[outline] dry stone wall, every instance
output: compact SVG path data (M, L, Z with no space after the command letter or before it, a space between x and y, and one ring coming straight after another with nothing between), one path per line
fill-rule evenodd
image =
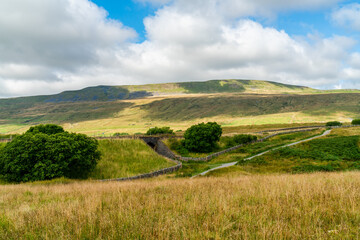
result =
M267 130L256 132L254 133L259 133L259 134L263 133L272 132L284 131L291 130L309 129L309 128L313 129L318 128L323 128L326 126L322 125L323 126L318 125L320 126L311 126L295 127L289 128L275 129Z
M140 179L150 178L174 172L178 170L182 167L182 163L178 161L176 161L177 163L177 165L172 167L162 169L149 173L147 173L135 176L122 178L109 179L99 180L102 181L124 181Z
M307 127L304 129L306 127L291 128L292 130L297 129L302 129L302 130L289 131L272 134L261 139L256 140L246 144L241 144L212 154L202 158L198 158L184 157L177 155L168 148L166 144L161 141L161 137L137 136L130 136L108 137L102 137L96 138L100 140L103 139L141 139L145 141L148 145L153 147L154 151L163 156L176 163L176 165L174 166L162 169L148 173L142 174L136 176L120 178L108 179L104 179L99 181L126 181L140 179L150 178L174 172L178 170L182 167L182 163L178 160L185 161L208 161L215 157L232 151L242 147L246 145L251 144L257 142L262 142L272 137L279 135L299 132L303 132L310 131L324 127L325 126L314 126L311 128ZM360 125L348 125L346 126L341 126L327 127L330 128L341 128L356 127ZM0 142L9 142L13 139L0 139ZM279 129L276 131L285 130L283 129ZM176 136L178 138L182 137Z
M173 152L167 147L167 145L162 142L159 137L151 137L148 136L139 138L149 145L154 151L168 159L176 163L176 165L174 166L162 169L149 173L147 173L135 176L122 178L109 179L101 180L102 181L124 181L140 179L156 177L157 176L167 174L174 172L178 170L182 167L182 163L180 161L176 160L175 161L175 156Z

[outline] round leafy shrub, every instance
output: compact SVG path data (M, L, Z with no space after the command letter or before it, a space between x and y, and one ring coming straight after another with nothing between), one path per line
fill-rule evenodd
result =
M220 125L215 122L210 122L206 123L202 123L194 125L187 129L184 135L184 139L183 144L185 148L192 152L210 152L216 147L216 143L218 142L220 138L222 133L222 129Z
M41 124L39 125L30 127L28 131L25 133L42 133L50 135L53 134L61 133L65 132L63 128L62 127L55 124L44 124L46 125Z
M354 125L360 125L360 119L356 119L352 120L351 124Z
M226 137L224 140L226 148L227 147L231 147L242 144L246 144L257 140L257 136L246 134L240 134L232 137Z
M3 175L4 179L11 182L22 182L42 180L47 180L60 177L75 178L86 178L90 172L94 169L100 157L100 152L97 150L98 144L97 140L86 136L87 135L64 132L53 134L47 134L40 132L26 132L7 144L0 152L0 175Z
M340 126L343 124L341 122L337 121L329 121L331 122L327 122L326 125L327 126Z
M146 135L151 135L168 134L174 134L174 131L168 127L164 127L158 128L160 127L153 127L155 128L150 128L146 133Z

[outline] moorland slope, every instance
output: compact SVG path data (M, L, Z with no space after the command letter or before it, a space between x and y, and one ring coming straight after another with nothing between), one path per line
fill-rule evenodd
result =
M226 126L252 125L278 123L288 124L297 123L322 122L329 120L347 121L358 116L359 111L360 93L356 91L322 91L306 87L289 85L272 82L249 80L213 80L205 82L195 82L156 84L133 86L105 86L91 87L76 91L69 91L53 95L15 98L9 99L0 99L0 133L8 133L21 132L27 129L29 125L44 123L54 123L61 124L68 130L94 135L109 134L120 131L130 133L144 132L150 127L156 124L170 126L178 130L183 130L195 123L206 121L216 121Z

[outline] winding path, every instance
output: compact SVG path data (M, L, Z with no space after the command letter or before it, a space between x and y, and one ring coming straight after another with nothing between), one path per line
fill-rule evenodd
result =
M244 161L247 161L257 157L265 154L271 151L299 144L303 142L309 141L314 139L322 137L327 135L330 134L331 130L330 128L330 130L326 130L323 134L306 139L302 140L292 143L282 146L273 148L269 150L265 151L250 157L244 159ZM215 167L203 172L192 177L190 178L193 178L201 175L202 176L206 175L209 172L219 169L225 168L236 165L239 162L235 161L237 162L232 162L223 164L217 167Z

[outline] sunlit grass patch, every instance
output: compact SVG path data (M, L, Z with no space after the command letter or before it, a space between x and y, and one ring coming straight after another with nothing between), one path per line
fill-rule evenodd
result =
M360 160L359 135L341 136L334 134L328 136L306 142L293 146L278 149L270 152L264 155L250 160L244 161L240 160L238 164L241 171L246 171L252 173L297 173L322 171L326 172L350 170L360 170ZM338 134L343 133L343 131L338 131Z
M281 135L273 137L263 142L259 142L247 145L231 152L224 154L214 158L207 162L183 162L183 166L176 174L176 176L181 177L186 177L195 175L214 167L218 166L223 163L235 162L243 160L244 158L249 157L258 153L293 142L312 137L320 134L325 130L321 129L311 131L305 132L300 132ZM260 173L260 170L255 169L248 167L247 169L241 168L237 169L241 171L256 172ZM278 167L268 170L261 167L261 172L277 172ZM191 156L197 156L195 154Z
M0 124L0 134L7 134L13 132L18 133L22 133L20 132L26 131L29 126L20 124Z
M103 179L127 177L150 172L175 165L176 164L162 157L155 152L141 140L99 140L99 149L102 154L101 159L90 177L96 179Z

